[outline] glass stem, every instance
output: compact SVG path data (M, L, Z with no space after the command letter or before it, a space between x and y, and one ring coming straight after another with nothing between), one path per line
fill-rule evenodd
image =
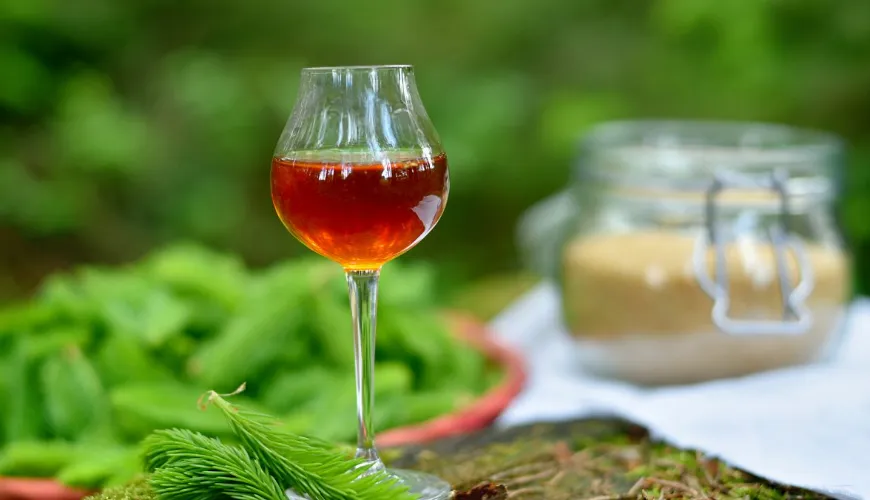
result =
M346 272L353 321L358 429L358 445L356 456L370 461L374 467L384 468L375 447L372 414L374 399L374 378L377 296L379 270L351 270Z

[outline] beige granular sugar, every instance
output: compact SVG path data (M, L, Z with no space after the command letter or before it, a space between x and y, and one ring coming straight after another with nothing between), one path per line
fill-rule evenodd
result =
M688 383L749 373L811 361L816 358L837 330L842 317L848 292L848 262L841 250L806 244L807 258L812 265L815 286L806 303L813 314L813 324L808 332L800 335L733 336L720 332L711 319L712 299L700 288L692 266L695 237L673 233L651 232L586 236L577 238L567 246L564 257L564 308L569 329L578 340L578 354L584 367L598 373L642 384ZM730 316L736 319L780 319L783 312L773 248L769 243L756 241L731 243L726 250L731 301ZM789 257L788 262L793 284L799 277L795 260ZM708 261L712 277L713 255L711 250Z

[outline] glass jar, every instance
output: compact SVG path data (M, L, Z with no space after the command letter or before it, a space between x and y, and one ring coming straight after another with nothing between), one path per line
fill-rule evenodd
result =
M844 316L850 288L850 266L833 213L843 149L838 139L828 134L776 125L745 123L641 121L603 124L585 137L571 188L529 210L519 225L520 244L531 266L554 279L560 287L565 328L576 340L578 363L589 372L645 385L690 383L745 374L818 360L831 347Z

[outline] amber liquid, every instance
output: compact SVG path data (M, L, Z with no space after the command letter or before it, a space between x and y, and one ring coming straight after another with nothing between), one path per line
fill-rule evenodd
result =
M447 158L442 154L431 159L398 155L388 161L329 161L314 159L272 158L271 187L273 203L281 220L291 233L311 249L351 270L378 269L385 263L413 247L435 226L443 211L448 197L449 181Z

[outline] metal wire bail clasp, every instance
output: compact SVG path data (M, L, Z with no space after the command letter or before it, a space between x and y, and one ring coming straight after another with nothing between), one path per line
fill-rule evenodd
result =
M812 326L812 315L805 303L814 286L812 269L801 240L789 232L789 208L787 186L787 174L781 171L774 171L769 178L761 180L729 172L718 172L706 193L705 220L706 229L699 237L695 245L693 256L694 275L702 289L713 299L712 320L721 332L733 335L795 335L804 333ZM730 300L726 246L728 242L719 229L717 221L717 199L722 192L734 188L750 188L771 190L779 196L780 210L777 222L768 227L767 231L773 249L783 307L782 320L753 320L739 319L729 316ZM796 285L792 285L787 262L789 250L795 257L799 277ZM710 277L707 260L709 246L714 248L715 257L714 276Z

